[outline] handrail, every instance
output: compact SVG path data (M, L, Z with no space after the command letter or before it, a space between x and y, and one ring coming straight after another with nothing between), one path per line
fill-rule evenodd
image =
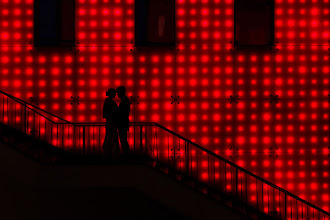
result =
M18 102L22 102L26 105L29 105L39 110L52 116L69 124L73 124L73 123L58 116L49 112L34 105L23 100L9 94L1 90L0 89L0 94L2 94Z
M29 109L35 113L43 117L47 120L55 124L60 124L58 123L57 123L47 117L33 109L28 106L23 106Z
M330 213L329 213L322 209L297 196L276 185L249 171L243 168L224 158L205 148L180 135L176 133L157 123L155 123L157 126L166 131L191 144L203 151L211 155L236 168L249 175L266 184L286 194L304 203L309 206L310 206L319 211L325 214L330 216Z
M251 172L224 158L205 148L199 145L169 129L157 123L153 122L131 122L130 125L133 126L155 126L169 133L201 150L214 157L239 170L248 175L253 177L263 183L269 186L278 190L283 193L313 208L326 215L330 216L330 213L316 206L305 200L278 186ZM53 123L58 124L68 124L76 126L105 126L106 122L84 123L73 123L59 117L38 107L13 96L0 90L0 93L23 105L27 108L35 112L44 117ZM31 108L25 105L29 105L50 115L66 122L67 123L57 123L46 117L40 113Z
M40 108L37 106L27 102L21 99L11 95L1 90L0 89L0 94L2 94L10 98L15 101L23 103L26 105L28 105L54 117L67 123L72 125L81 126L93 126L104 125L107 123L105 122L86 123L79 123L71 122L56 115L52 113ZM130 124L136 125L140 124L147 125L145 124L152 125L156 125L156 123L152 122L131 122ZM62 123L55 122L50 119L44 115L43 115L40 113L38 114L56 124L64 124ZM29 108L31 110L37 113L39 113L33 109Z

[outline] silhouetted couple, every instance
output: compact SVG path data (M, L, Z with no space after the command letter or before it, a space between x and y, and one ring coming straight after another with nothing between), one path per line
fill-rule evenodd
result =
M106 93L107 98L104 103L103 110L103 118L106 118L106 134L104 142L102 148L104 152L107 159L117 159L120 155L120 151L118 139L118 132L119 136L121 145L125 158L129 152L129 147L127 138L127 134L129 129L129 119L130 105L130 101L126 95L126 90L124 86L121 86L116 89L109 89ZM117 93L121 101L119 107L118 107L117 103L113 100L115 97Z

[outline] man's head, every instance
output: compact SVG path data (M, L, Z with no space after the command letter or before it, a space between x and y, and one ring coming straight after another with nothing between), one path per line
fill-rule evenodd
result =
M123 86L121 86L116 89L116 90L118 94L118 97L121 98L125 96L126 92L126 88Z
M111 88L106 92L106 96L108 96L110 98L115 98L116 94L116 90L112 88Z

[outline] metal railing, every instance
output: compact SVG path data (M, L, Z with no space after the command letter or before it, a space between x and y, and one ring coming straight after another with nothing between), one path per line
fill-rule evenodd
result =
M208 194L220 199L227 198L231 205L243 212L250 214L254 218L260 218L260 215L254 216L255 213L262 213L277 219L330 219L330 214L322 209L304 200L218 155L166 128L156 123L148 122L135 122L130 124L129 136L130 152L139 156L140 159L151 158L161 166L166 173L174 173L177 178ZM105 123L73 123L68 121L4 92L0 91L1 96L0 107L0 122L48 142L55 146L80 155L99 155L103 153L101 148L105 135Z

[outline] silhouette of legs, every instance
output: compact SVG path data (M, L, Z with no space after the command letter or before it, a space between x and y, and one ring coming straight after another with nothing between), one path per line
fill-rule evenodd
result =
M119 131L119 135L122 148L123 151L125 155L128 155L129 151L129 146L128 142L127 137L128 130L124 128L120 128L118 129Z
M112 148L111 146L112 142L111 144L112 132L111 125L107 123L106 126L106 135L103 143L102 148L104 152L105 159L110 160L111 160L112 156Z
M113 137L112 152L112 160L116 160L119 159L120 153L119 143L118 136L118 132L116 127L115 126L113 133Z
M106 135L103 143L102 148L104 151L104 155L105 159L109 160L113 160L118 159L120 153L118 137L118 132L116 126L112 123L107 123L106 128Z

